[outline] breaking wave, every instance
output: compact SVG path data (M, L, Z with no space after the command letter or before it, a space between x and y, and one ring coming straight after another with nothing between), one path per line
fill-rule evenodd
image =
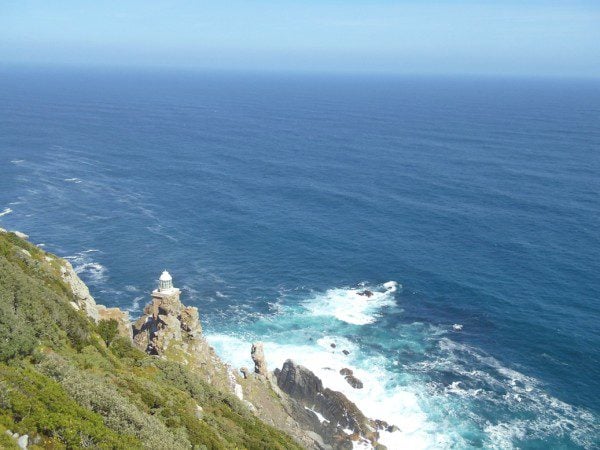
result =
M7 215L13 212L14 211L10 208L6 208L1 212L0 213L0 217Z
M325 386L343 393L369 417L385 420L398 427L399 431L383 432L380 441L390 449L471 448L521 448L532 443L552 443L557 446L594 448L594 437L600 436L598 418L588 411L566 404L548 394L536 379L504 366L499 361L471 347L451 340L452 327L428 327L421 324L399 324L393 333L373 334L380 326L377 322L385 309L395 305L396 284L386 284L374 287L338 288L311 295L295 306L278 305L275 312L258 317L254 323L245 325L243 331L233 329L206 334L209 341L224 359L235 367L251 367L250 350L252 341L263 340L268 365L271 370L281 366L288 357L309 368L322 379ZM341 368L350 368L363 383L363 389L352 388L340 373ZM410 348L410 357L401 355L393 349L401 347ZM372 295L362 295L368 290Z
M350 324L359 325L373 324L379 316L381 308L395 305L394 295L399 285L395 282L391 281L386 283L379 288L372 290L362 286L358 288L344 289L331 289L322 294L317 294L312 298L304 302L303 305L313 316L332 316L339 320Z
M92 259L90 254L100 251L95 249L89 249L70 256L66 256L65 259L69 260L73 266L74 271L88 283L96 285L105 282L107 278L107 271L106 267Z

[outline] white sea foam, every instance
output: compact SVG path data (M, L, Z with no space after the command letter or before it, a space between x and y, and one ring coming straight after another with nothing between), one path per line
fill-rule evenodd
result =
M82 181L82 180L78 178L65 178L64 181L78 184L83 182Z
M0 217L7 215L13 212L14 211L10 208L6 208L1 212L0 213Z
M385 290L371 290L360 288L345 289L341 288L331 289L321 294L317 294L307 301L303 302L303 306L314 316L332 316L339 320L350 324L359 325L364 325L374 323L379 316L380 309L387 306L395 306L395 301L393 295L398 286L396 282L391 281L384 284Z
M455 342L448 338L449 327L428 328L418 324L406 324L399 332L398 339L405 341L407 347L423 356L412 360L391 361L388 356L363 346L355 338L357 331L354 325L370 326L383 308L394 304L393 286L387 285L385 290L374 288L372 297L358 294L366 289L335 289L313 296L301 304L302 308L279 307L276 314L259 320L253 328L257 333L248 335L208 334L207 338L221 356L235 367L252 366L250 355L251 342L259 338L264 342L265 354L270 370L279 367L289 358L307 367L320 377L326 387L342 392L369 417L384 420L401 431L380 431L380 442L390 449L469 448L479 442L486 448L514 448L520 439L559 439L567 435L577 445L591 449L594 436L598 436L598 419L593 414L560 401L543 391L537 380L504 366L494 359L466 345ZM355 376L363 382L363 389L354 389L339 372L344 367L352 369ZM480 408L498 411L497 418L491 419L476 412ZM331 317L331 330L327 335L322 332L324 318ZM299 330L286 333L281 330Z
M135 314L136 314L140 312L140 303L144 298L144 296L138 296L134 298L130 307L125 310L128 311L133 318Z
M16 165L21 164L25 162L25 160L21 159L13 159L15 160L11 160L11 163Z
M323 382L326 387L342 392L351 400L356 403L367 416L384 420L399 427L401 431L391 432L382 432L380 441L390 449L407 448L415 449L434 448L443 442L457 442L444 435L445 431L437 428L435 423L429 421L426 414L419 405L419 393L412 387L391 386L389 382L394 375L385 369L385 358L367 358L361 361L358 346L346 338L335 336L327 336L317 340L314 344L298 345L265 341L265 353L269 368L281 367L286 359L291 358L296 362L310 368ZM212 334L207 336L208 340L225 360L237 367L253 365L250 359L250 342L240 338L221 334ZM352 369L355 376L363 382L364 389L353 389L339 372L344 367ZM343 353L344 348L351 352L348 356ZM336 344L335 349L331 347L331 342Z
M305 409L313 413L318 419L321 423L329 422L323 415L316 411L310 408L306 407L305 408Z
M79 275L83 276L87 282L100 283L106 280L107 274L107 269L101 264L91 259L90 254L100 251L95 249L89 249L66 257L66 259L70 261L73 266L74 271Z

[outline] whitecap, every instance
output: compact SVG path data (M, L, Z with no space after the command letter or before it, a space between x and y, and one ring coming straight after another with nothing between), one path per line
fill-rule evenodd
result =
M0 213L0 217L7 215L13 212L14 211L10 208L6 208L1 212Z
M74 271L79 275L83 277L85 281L97 284L105 281L107 276L107 271L106 267L90 258L89 254L91 253L98 252L98 250L90 249L77 253L74 255L66 256L65 259L69 260L73 266Z
M380 309L387 306L392 306L396 305L393 294L397 288L396 282L388 282L385 291L352 288L348 289L337 288L328 290L324 293L315 295L310 299L301 304L314 316L331 316L341 321L355 325L365 325L374 323L378 318Z
M140 312L140 303L144 298L144 296L138 296L133 299L132 303L129 308L125 309L134 317L134 313L135 314Z
M63 180L66 182L76 183L77 184L82 183L82 180L78 178L67 178Z

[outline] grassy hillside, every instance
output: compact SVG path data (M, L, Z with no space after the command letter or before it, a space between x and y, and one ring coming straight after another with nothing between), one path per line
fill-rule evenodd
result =
M217 390L199 375L176 363L149 356L132 347L126 338L115 337L111 324L96 324L71 306L72 293L60 276L61 260L49 254L10 233L0 233L0 448L17 448L16 441L6 434L6 430L29 436L31 448L157 448L182 449L186 448L215 449L243 448L254 449L289 449L300 448L291 438L260 421L234 396Z

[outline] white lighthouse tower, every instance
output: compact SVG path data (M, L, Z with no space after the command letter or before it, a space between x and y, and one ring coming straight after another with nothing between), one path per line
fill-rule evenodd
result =
M161 305L173 305L179 303L180 289L174 287L172 278L168 271L164 270L160 276L158 281L158 285L157 289L153 290L151 295L152 297L152 312L155 319L159 314Z
M168 271L164 270L161 275L159 279L158 289L156 289L160 292L165 292L173 290L173 283L172 278Z

